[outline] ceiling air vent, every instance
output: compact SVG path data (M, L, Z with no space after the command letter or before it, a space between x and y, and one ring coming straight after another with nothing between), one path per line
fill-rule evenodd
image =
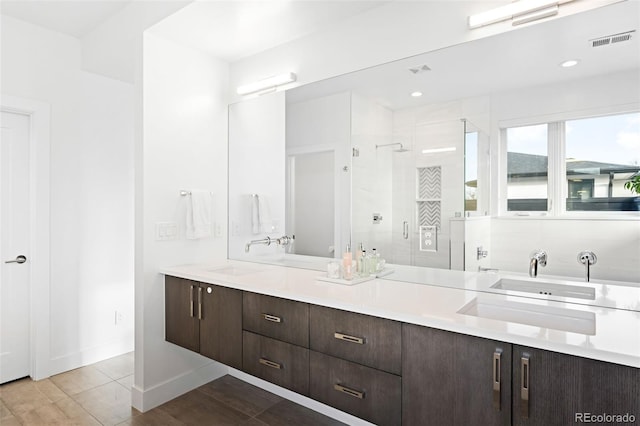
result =
M601 37L594 39L590 40L592 47L596 47L609 45L630 40L635 30L622 33Z
M420 66L409 68L409 71L414 74L418 74L424 72L432 70L426 65L422 65Z

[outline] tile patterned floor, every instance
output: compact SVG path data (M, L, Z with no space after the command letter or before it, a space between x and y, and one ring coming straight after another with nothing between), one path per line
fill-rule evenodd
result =
M133 382L133 352L35 382L28 378L0 386L0 426L46 426L50 425L91 426L97 425L168 426L199 425L287 426L291 425L308 426L342 425L342 423L239 380L231 376L222 377L145 413L141 413L130 407L131 396L130 389Z

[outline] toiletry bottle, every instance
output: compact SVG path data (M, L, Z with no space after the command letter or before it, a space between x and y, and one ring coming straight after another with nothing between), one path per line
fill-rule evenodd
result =
M374 248L373 247L372 252L369 261L369 274L372 275L376 274L377 270L377 265L379 257L377 256L379 256L376 249Z
M361 271L361 259L363 255L364 247L363 248L363 243L360 243L359 247L356 251L355 256L356 269L354 270L359 274Z
M358 271L359 275L363 277L368 275L367 272L366 264L367 256L366 250L362 249L362 254L359 260L358 265Z
M343 254L343 278L350 281L353 277L353 265L352 254L350 250L350 245L347 245L344 253Z

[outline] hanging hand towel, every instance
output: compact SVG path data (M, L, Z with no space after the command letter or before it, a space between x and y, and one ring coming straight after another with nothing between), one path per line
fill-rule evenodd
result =
M192 190L187 203L186 216L186 239L196 239L205 238L211 236L212 210L212 195L210 191Z
M251 216L252 234L256 235L260 233L260 203L258 194L251 194L250 198L251 206Z
M274 232L273 225L273 221L271 216L271 212L269 200L269 197L262 195L259 199L259 223L261 232L269 234Z

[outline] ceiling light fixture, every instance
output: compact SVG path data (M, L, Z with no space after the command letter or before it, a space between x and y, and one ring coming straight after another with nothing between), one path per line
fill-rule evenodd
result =
M413 97L420 97L424 94L423 93L419 91L414 91L416 92L412 92L411 95Z
M422 154L429 154L447 152L451 152L456 151L456 147L446 147L442 148L438 148L428 149L421 150Z
M513 25L517 25L557 14L559 5L574 0L520 0L509 4L474 15L469 16L468 21L469 28L472 29L511 19L513 19Z
M569 60L565 61L560 64L561 67L566 68L572 67L578 64L579 62L579 60L575 60L575 59L573 60Z
M296 73L291 72L286 73L274 76L238 87L236 92L240 95L246 95L261 92L265 92L275 90L279 86L286 84L291 83L296 81Z

